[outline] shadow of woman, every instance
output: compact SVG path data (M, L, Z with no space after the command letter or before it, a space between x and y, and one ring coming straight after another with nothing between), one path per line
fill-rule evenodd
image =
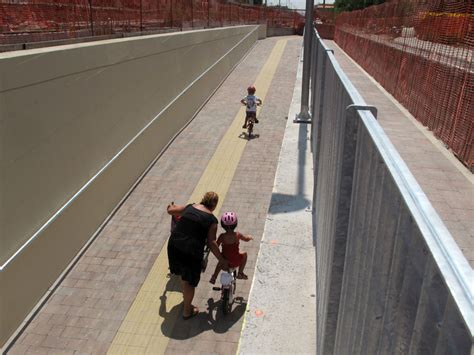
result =
M219 299L216 303L213 298L208 298L208 302L207 312L201 312L193 318L186 320L182 320L182 301L178 304L175 302L168 302L176 304L167 310L167 301L172 297L178 297L182 298L181 291L181 282L179 277L171 275L164 292L160 299L161 300L159 312L163 320L161 327L162 334L167 337L172 339L181 340L192 338L206 331L212 331L216 333L225 333L245 314L246 304L242 297L236 297L233 309L230 314L224 315L222 311L222 303ZM178 291L181 294L177 295Z
M163 318L163 322L161 326L162 334L169 337L173 330L175 320L181 317L183 304L182 303L182 289L180 277L172 274L168 274L168 281L165 288L164 293L160 297L160 302L159 315ZM167 309L167 302L169 298L174 298L168 303L177 304L169 309ZM180 297L181 301L178 305L176 302L176 297Z

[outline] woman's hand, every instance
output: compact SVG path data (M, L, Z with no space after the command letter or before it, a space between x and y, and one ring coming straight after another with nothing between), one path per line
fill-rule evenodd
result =
M217 228L217 224L212 224L209 229L208 234L207 240L207 244L213 254L218 260L221 264L223 269L227 271L229 268L228 262L223 256L220 251L220 250L216 241Z
M171 215L181 215L184 210L186 206L184 205L175 205L174 202L170 202L172 203L167 206L167 213Z

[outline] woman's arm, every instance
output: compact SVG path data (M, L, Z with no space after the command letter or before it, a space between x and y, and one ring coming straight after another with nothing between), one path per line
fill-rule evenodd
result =
M184 210L186 206L184 205L176 205L172 202L171 204L167 206L167 213L174 216L179 215L181 215Z
M218 260L222 265L224 270L228 270L228 262L223 256L220 251L216 241L217 225L218 224L212 224L208 231L207 244L213 254Z

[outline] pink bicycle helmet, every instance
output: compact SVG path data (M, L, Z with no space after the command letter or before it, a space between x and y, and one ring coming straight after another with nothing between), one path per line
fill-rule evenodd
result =
M221 220L221 224L223 227L226 226L233 226L237 225L237 216L235 212L226 212L222 215Z

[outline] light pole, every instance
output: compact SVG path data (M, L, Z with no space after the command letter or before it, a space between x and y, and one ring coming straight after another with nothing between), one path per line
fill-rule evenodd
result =
M309 109L309 92L310 70L312 40L313 28L312 19L314 3L313 0L306 0L304 39L303 69L302 83L302 87L301 106L300 113L296 115L294 122L297 123L311 123Z

